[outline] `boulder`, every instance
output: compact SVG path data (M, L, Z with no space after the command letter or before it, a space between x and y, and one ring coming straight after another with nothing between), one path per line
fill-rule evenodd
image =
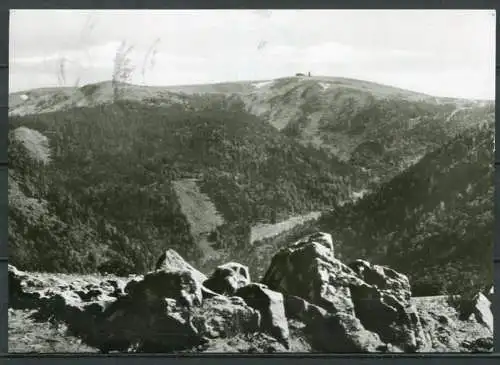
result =
M331 234L326 233L322 232L318 232L311 234L297 241L292 245L298 247L305 245L307 245L314 242L322 245L330 251L333 256L334 254L334 249L333 240Z
M192 322L194 326L200 334L208 338L228 338L240 334L249 334L260 331L261 323L261 316L259 312L251 307L240 297L232 297L218 296L204 300L200 307L192 308Z
M286 309L294 315L310 316L306 311L315 308L316 315L320 314L317 308L321 308L331 314L342 314L357 317L364 328L379 335L382 341L402 348L406 351L413 351L424 345L423 331L417 313L410 303L411 293L408 277L387 267L374 265L362 260L357 260L348 267L334 257L330 237L324 234L315 234L298 241L290 246L279 251L273 258L271 264L262 281L271 289L285 294ZM304 306L294 297L298 297L318 307Z
M316 351L334 353L362 353L383 352L387 352L387 345L381 341L378 335L365 329L357 318L351 315L343 313L328 314L323 318L319 318L310 323L306 328L306 332L309 333L311 344Z
M473 313L477 321L478 322L483 324L493 333L494 324L493 321L493 314L491 308L491 302L480 292L474 299L473 304Z
M203 282L203 286L217 293L231 296L235 294L238 289L250 283L250 277L248 267L234 262L229 262L216 268L213 274L207 280Z
M425 345L422 327L416 310L409 301L401 301L397 295L393 295L389 290L379 290L377 287L366 284L353 286L351 288L352 299L355 307L356 316L361 322L365 328L378 334L382 340L397 346L401 347L407 352L412 352Z
M357 276L353 270L338 260L334 258L330 239L324 234L315 234L298 241L290 246L279 251L273 258L269 268L261 281L271 289L285 294L300 297L311 303L319 306L332 313L345 313L354 315L354 305L351 298L350 287L354 285L361 285L365 283Z
M411 297L411 286L408 277L386 266L376 265L371 264L367 261L358 259L348 265L364 282L380 290L389 293L398 300L403 303L407 303Z
M200 282L196 280L195 275L192 271L156 271L147 274L142 281L138 282L130 295L133 300L138 302L145 303L149 302L154 303L159 299L170 298L176 300L180 305L187 306L200 305L202 301L202 286Z
M188 271L192 272L193 276L198 282L202 283L207 279L206 275L200 272L187 262L186 262L182 256L178 254L175 250L167 249L159 258L155 266L155 270L170 271Z
M99 347L104 351L162 352L182 351L206 344L207 338L231 336L237 333L256 332L260 325L260 315L256 310L248 306L241 297L227 298L204 288L192 271L159 270L147 274L142 281L138 281L131 293L119 299L104 311L102 332L108 336Z
M104 312L102 324L99 331L104 334L98 346L102 352L116 351L127 352L170 352L183 350L198 346L204 343L204 339L198 332L191 322L190 313L174 299L158 297L154 300L137 302L128 296L119 299Z
M249 306L259 311L261 315L261 329L275 338L282 343L285 347L289 347L289 331L287 319L285 314L284 299L282 294L271 290L261 284L253 283L237 290L235 295L244 299Z

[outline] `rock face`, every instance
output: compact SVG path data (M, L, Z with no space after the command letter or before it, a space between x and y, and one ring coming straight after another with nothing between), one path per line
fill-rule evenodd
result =
M219 294L231 295L235 294L238 289L250 283L250 277L248 267L235 262L231 262L217 267L214 272L203 284L205 287Z
M9 265L9 302L12 310L35 310L34 319L41 321L63 321L71 335L78 337L87 345L105 352L117 351L126 352L271 352L282 351L305 352L413 352L452 351L477 352L492 351L492 333L493 319L490 301L481 293L467 307L466 317L454 307L448 297L412 298L410 282L406 276L387 267L359 260L346 265L335 257L332 236L318 232L285 247L275 255L261 283L251 283L247 266L232 262L217 267L208 279L174 251L168 250L161 256L155 270L142 276L102 278L27 273Z
M260 312L261 316L261 326L262 330L268 333L282 343L285 347L289 347L289 331L287 319L285 314L284 299L283 294L270 290L262 284L253 283L239 289L237 291L235 295L244 299L246 303Z

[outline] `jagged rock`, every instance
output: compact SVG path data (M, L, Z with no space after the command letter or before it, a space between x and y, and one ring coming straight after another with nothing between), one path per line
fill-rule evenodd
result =
M373 286L380 290L389 293L401 302L406 303L411 299L411 286L408 277L405 275L397 272L389 267L377 265L373 265L364 260L357 260L348 265L359 277L368 284Z
M412 352L425 345L421 324L416 310L408 301L404 302L399 300L397 295L393 295L390 290L380 290L376 287L365 284L351 287L352 299L354 303L356 316L361 322L365 328L378 334L383 341L402 347L405 351Z
M292 295L300 297L333 313L345 313L354 315L354 305L351 299L350 286L355 285L363 285L363 281L350 268L334 258L332 249L326 236L317 234L298 241L289 247L281 250L273 257L269 268L262 280L269 288L287 295ZM320 237L319 241L310 237Z
M241 298L233 299L226 298L219 295L203 300L203 288L193 271L166 271L160 270L146 274L142 281L138 281L130 294L117 300L104 313L105 324L102 331L109 334L107 338L100 347L104 351L116 350L123 351L148 352L167 352L184 350L206 344L206 337L217 336L240 331L256 331L259 327L259 313L246 305Z
M305 237L294 243L294 246L300 246L309 244L313 242L318 243L324 246L334 255L334 249L333 240L331 234L326 233L322 232L318 232L309 235Z
M240 297L230 297L218 296L212 298L206 299L200 307L193 308L192 321L194 326L200 334L209 338L221 338L232 337L239 334L253 333L259 331L261 324L261 316L259 312L251 307Z
M358 260L349 267L333 257L333 253L328 236L316 234L307 237L282 250L275 255L267 272L262 281L272 289L283 293L287 296L297 296L324 309L331 314L341 313L359 318L362 324L367 330L377 333L383 341L402 347L407 351L413 351L424 345L422 330L417 313L409 302L411 295L410 285L407 277L389 268L370 264L366 261ZM301 311L300 307L293 310L293 302L287 305L289 311Z
M306 332L310 335L312 347L317 351L325 352L342 353L350 352L355 353L383 352L387 351L387 345L381 341L378 335L365 329L357 318L351 315L343 313L328 314L323 318L318 318L306 327Z
M494 293L494 286L492 286L488 292L488 296L487 296L491 303L493 301Z
M493 314L491 308L491 303L481 292L474 298L473 307L473 313L475 317L478 322L484 324L493 334L493 325L494 327L493 318Z
M261 284L253 283L237 290L235 295L243 298L248 305L258 310L261 315L261 327L263 331L268 333L281 342L285 347L289 347L289 331L287 319L284 306L284 298L282 294L271 290Z
M419 317L415 308L410 304L411 294L411 287L407 276L385 266L374 265L364 260L357 260L349 265L367 285L351 285L351 293L355 308L356 314L365 328L378 334L384 342L390 342L394 345L400 346L406 351L414 351L425 346L425 339Z
M98 347L104 351L116 350L121 351L150 352L163 352L176 351L204 344L204 338L192 324L192 307L202 305L202 287L192 271L168 271L158 270L145 275L142 281L137 281L133 288L128 295L120 298L105 310L103 314L103 324L100 331L108 335Z
M217 267L212 275L207 280L203 282L203 286L219 294L232 295L240 288L250 283L250 277L248 267L235 262L231 262Z
M485 326L492 334L493 330L493 314L491 308L491 303L487 297L480 292L471 299L469 297L457 296L450 298L452 305L456 308L459 313L462 320L468 320L471 316L475 318L477 322Z
M190 313L186 308L179 305L175 299L155 297L148 300L138 301L139 297L135 298L128 296L117 300L104 313L100 330L104 335L98 345L102 352L116 351L139 352L166 352L177 351L203 344L204 340L193 325L191 321Z
M146 275L143 280L138 282L132 292L131 297L135 300L143 302L153 302L159 299L169 298L177 300L179 304L187 306L200 305L202 301L202 296L201 283L197 281L192 271L155 271Z
M324 309L316 305L312 304L301 298L294 296L285 296L285 304L286 314L288 319L296 319L305 324L305 331L308 335L312 347L315 351L326 352L402 352L394 346L384 343L377 334L366 330L361 323L355 316L343 313L339 313L335 315L329 313Z
M207 279L206 275L205 275L196 269L191 265L180 255L176 251L172 249L167 249L159 258L155 266L155 270L172 271L190 271L193 273L193 277L202 284Z

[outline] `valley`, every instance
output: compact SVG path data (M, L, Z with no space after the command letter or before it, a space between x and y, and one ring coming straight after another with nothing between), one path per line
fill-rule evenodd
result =
M257 281L263 280L277 252L309 234L320 231L331 236L335 257L349 264L359 258L395 269L410 280L412 297L461 295L467 298L492 286L493 182L494 102L440 98L358 80L314 76L243 82L169 87L151 87L123 84L120 99L114 99L113 84L107 82L75 88L30 90L10 95L9 170L9 227L10 263L24 272L44 272L56 275L150 275L163 251L174 250L207 277L220 266L231 261L245 266ZM456 348L465 351L464 345L437 344L433 350ZM23 307L13 315L27 321L27 308ZM477 325L478 337L484 337L483 328Z

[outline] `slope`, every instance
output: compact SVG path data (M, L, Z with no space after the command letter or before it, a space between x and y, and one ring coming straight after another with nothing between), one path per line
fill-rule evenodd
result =
M198 110L217 103L221 109L230 109L234 103L243 102L247 111L267 121L278 130L304 144L323 149L343 160L348 161L359 170L359 179L353 182L355 189L372 189L382 182L387 181L477 121L487 119L494 109L494 103L487 101L472 101L448 98L440 98L371 82L335 77L316 76L312 77L288 77L271 80L157 87L120 84L120 100L141 102L147 105L162 106L180 105L189 110ZM43 113L69 109L75 107L93 107L115 101L114 86L110 81L76 88L41 89L11 94L9 104L11 116Z
M345 257L351 259L366 257L370 260L390 265L409 275L413 282L415 295L431 295L473 289L488 289L492 284L493 210L493 164L494 118L490 117L488 121L466 130L441 148L427 155L415 165L358 202L337 209L322 217L319 225L333 234L339 243L338 250Z
M195 263L202 259L202 254L196 245L174 189L173 181L192 178L199 179L200 191L211 200L226 222L219 230L217 240L220 250L230 255L233 250L242 255L249 241L240 237L238 232L247 232L254 222L264 222L326 208L347 197L346 183L351 172L348 166L317 150L308 148L281 134L267 123L247 113L237 104L222 109L217 99L207 106L192 110L181 105L153 106L135 102L121 102L11 118L12 127L27 127L49 136L52 162L42 169L34 171L43 175L44 198L62 210L70 208L69 221L86 216L101 236L94 240L97 246L106 248L100 268L110 271L142 272L152 267L161 250L170 246ZM20 238L11 243L23 245L24 240ZM71 270L72 262L68 260L66 269Z

